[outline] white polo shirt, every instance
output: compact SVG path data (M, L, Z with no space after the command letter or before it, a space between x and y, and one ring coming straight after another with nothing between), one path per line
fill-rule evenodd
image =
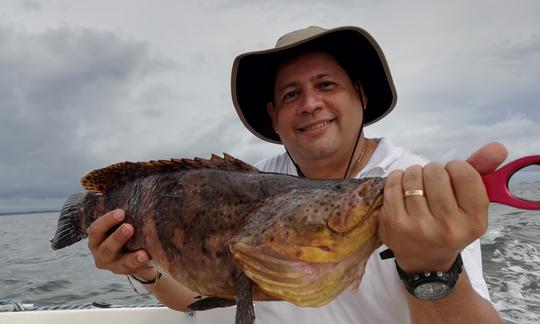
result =
M384 245L376 250L369 258L358 290L354 293L346 290L329 304L318 308L299 307L287 302L255 302L256 323L273 324L343 324L410 323L410 315L405 295L406 293L396 271L394 259L381 260L378 253L388 248ZM427 159L396 146L386 139L378 139L378 145L367 164L357 177L387 177L391 171L398 169L403 170L412 165L424 165L428 163ZM483 277L480 243L478 239L462 251L463 263L472 286L482 297L489 300L488 288ZM293 175L298 175L296 169L286 152L262 161L255 165L262 171L283 173Z

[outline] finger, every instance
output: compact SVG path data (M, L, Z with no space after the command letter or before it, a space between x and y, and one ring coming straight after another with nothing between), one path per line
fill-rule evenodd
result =
M424 182L429 208L435 218L443 220L460 213L454 193L449 175L444 166L435 162L433 162L426 165L424 169Z
M116 229L99 247L96 255L95 256L96 261L108 263L111 262L120 257L121 250L124 245L131 237L134 233L133 226L130 224L125 223Z
M105 264L105 267L100 267L103 269L108 270L116 274L132 274L138 271L147 265L148 260L145 262L139 262L137 258L140 252L144 252L144 250L140 250L135 252L123 254L113 261Z
M132 272L146 265L150 259L150 258L146 251L141 250L134 252L125 254L120 258L119 262L128 272Z
M389 174L386 180L383 195L383 204L379 213L379 220L378 235L385 244L389 245L391 237L386 234L392 232L391 228L399 226L401 215L404 211L405 205L404 207L402 188L402 177L403 171L399 170L395 170Z
M456 199L459 206L466 214L475 216L486 214L489 203L485 187L483 184L480 174L468 163L464 161L456 161L450 161L446 166L446 168L450 177L455 194Z
M113 227L117 225L123 221L125 217L125 212L121 209L117 209L107 213L100 217L90 225L87 231L88 237L88 245L91 251L97 250L102 243L107 237L109 232Z
M472 154L467 160L480 174L486 174L492 172L507 158L508 152L506 148L501 144L497 142L493 142L483 146Z
M402 190L402 179L403 171L397 170L391 173L388 177L384 187L383 198L384 202L388 202L388 204L383 204L383 206L387 206L390 214L394 215L398 215L405 207L403 201Z
M422 218L433 218L427 204L426 197L418 195L419 196L404 196L404 201L406 209L408 214L418 221ZM404 193L409 190L424 190L423 177L423 168L418 165L413 165L405 170L403 174L402 181L403 191Z

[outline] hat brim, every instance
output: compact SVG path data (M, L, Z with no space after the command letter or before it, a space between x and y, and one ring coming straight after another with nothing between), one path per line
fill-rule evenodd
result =
M335 28L286 46L267 50L246 53L238 56L233 63L231 83L231 87L233 102L237 112L244 125L256 136L266 141L279 144L281 140L273 128L271 119L266 109L267 104L273 100L274 80L274 75L279 63L284 59L298 53L315 50L328 52L333 55L352 78L360 79L368 100L364 116L364 125L373 124L388 114L394 107L397 99L397 95L387 62L380 47L371 35L361 28L355 27L341 27Z

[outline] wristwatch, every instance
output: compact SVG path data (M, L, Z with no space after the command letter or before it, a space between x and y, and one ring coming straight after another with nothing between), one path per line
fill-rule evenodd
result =
M442 272L438 271L417 273L409 274L403 271L396 262L397 270L400 278L404 283L406 290L418 299L428 301L433 301L441 299L447 296L451 293L457 282L459 275L462 271L463 264L461 254L458 254L456 259L448 272Z

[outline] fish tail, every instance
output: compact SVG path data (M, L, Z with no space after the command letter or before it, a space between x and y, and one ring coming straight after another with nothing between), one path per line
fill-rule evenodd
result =
M84 227L84 215L83 208L89 197L89 195L96 196L94 193L85 192L83 193L75 193L68 198L65 203L60 214L57 227L56 232L51 241L51 245L54 250L60 249L73 244L88 236Z

